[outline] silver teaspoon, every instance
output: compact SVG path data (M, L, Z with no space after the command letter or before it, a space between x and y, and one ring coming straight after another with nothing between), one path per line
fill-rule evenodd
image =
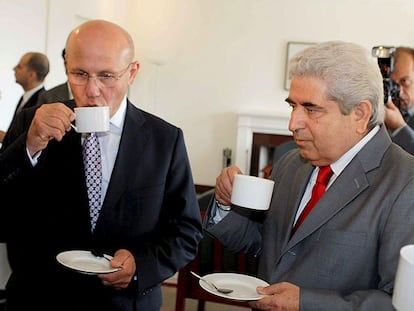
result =
M112 261L108 258L101 252L96 249L91 249L91 252L95 257L102 258L106 259L108 261Z
M199 275L192 271L190 271L191 274L207 284L211 287L215 289L217 291L224 294L228 294L232 292L234 291L232 289L224 288L219 287L212 282L206 279L205 279Z

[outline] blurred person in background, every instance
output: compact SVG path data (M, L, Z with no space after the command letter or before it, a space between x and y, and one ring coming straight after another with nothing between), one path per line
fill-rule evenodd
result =
M30 52L23 55L18 63L14 68L16 83L22 86L24 92L17 105L9 127L10 128L13 124L15 122L16 116L20 111L34 106L37 104L39 95L45 90L44 85L44 81L49 71L49 60L45 54L37 52ZM7 140L7 132L0 131L0 142Z
M390 99L385 108L385 117L384 122L390 133L392 140L408 152L414 155L414 49L407 47L397 47L395 54L395 63L393 72L391 74L391 79L399 85L400 90L398 103L393 103Z
M59 101L63 101L71 99L73 99L73 96L68 81L65 82L45 91L40 94L38 98L38 103L36 104L40 105L46 103L51 103ZM65 54L65 49L63 49L61 55L64 63L65 69L65 74L67 75L66 67Z

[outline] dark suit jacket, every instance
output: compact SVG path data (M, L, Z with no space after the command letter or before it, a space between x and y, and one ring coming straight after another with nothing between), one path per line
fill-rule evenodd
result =
M45 88L43 86L42 88L35 92L28 100L22 108L22 110L30 108L36 105L38 101L39 95L44 92L45 92ZM17 105L12 119L12 123L15 120L18 108L19 105Z
M395 143L399 145L405 150L410 153L414 155L414 116L410 116L408 120L406 120L407 124L407 126L403 127L396 135L392 137L392 139Z
M42 88L35 92L28 100L22 108L20 112L33 107L37 105L39 96L44 92L45 92L45 90L42 86ZM4 150L4 145L9 145L11 142L11 138L7 130L4 138L3 141L0 151ZM16 122L16 117L18 113L18 109L19 103L16 107L14 114L9 126L9 129L13 127L15 122Z
M0 210L1 233L8 246L9 261L13 271L7 286L7 291L16 307L9 310L22 310L24 303L32 300L25 298L37 296L36 301L42 301L41 310L158 310L161 303L160 283L194 258L201 235L200 215L182 131L168 123L135 107L128 101L126 118L118 152L107 192L94 233L90 231L89 211L82 160L80 134L70 130L61 142L51 141L46 149L42 151L38 164L32 168L25 154L25 133L20 134L26 127L34 111L21 114L19 125L9 131L14 139L1 156L14 159L13 166L1 174L0 192L2 199ZM66 250L87 249L97 247L110 254L121 248L126 248L134 254L137 267L137 281L132 282L127 290L116 291L102 285L96 277L68 270L57 263L55 258L58 253ZM131 307L135 300L137 308Z
M233 209L219 224L211 226L212 208L207 215L208 232L217 237L232 251L243 251L260 256L258 276L271 283L287 281L300 286L300 310L356 310L360 311L385 310L393 310L391 303L395 275L401 246L414 243L414 158L396 145L392 143L383 125L380 130L358 153L337 178L317 204L295 234L290 238L291 230L300 201L313 168L300 157L298 150L290 151L274 166L271 177L275 182L274 192L270 208L263 222L258 221L259 217L245 209Z
M38 98L37 104L39 105L47 103L50 103L69 100L70 98L69 90L67 82L65 82L54 87L41 93Z

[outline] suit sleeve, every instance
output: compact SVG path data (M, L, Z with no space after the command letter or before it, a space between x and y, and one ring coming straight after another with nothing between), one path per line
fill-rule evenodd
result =
M410 126L406 125L394 136L392 138L393 142L400 146L409 153L414 155L414 131Z
M157 284L160 280L164 280L169 277L192 260L195 256L198 248L198 244L202 237L201 218L190 167L184 142L183 134L181 130L177 130L176 138L168 166L163 200L159 217L159 223L156 229L148 238L145 243L144 247L140 247L136 256L138 287L138 291L144 291ZM159 172L165 169L160 167Z
M254 256L258 256L261 250L262 236L262 225L264 214L261 212L252 212L251 210L239 208L233 208L220 222L215 223L213 219L215 214L216 208L215 200L212 200L206 214L203 224L205 231L212 236L220 241L229 251L237 253L245 253Z
M0 206L0 242L5 242L7 229L10 224L7 220L8 218L8 203L14 198L10 198L8 190L10 186L13 186L14 182L27 172L32 169L32 166L26 152L25 141L25 135L20 136L6 149L0 153L0 196L3 202Z

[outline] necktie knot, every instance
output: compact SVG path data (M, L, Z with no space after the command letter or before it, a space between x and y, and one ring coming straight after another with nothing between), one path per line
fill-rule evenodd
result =
M292 236L298 228L303 222L308 215L316 204L326 191L326 187L329 181L333 174L333 172L330 166L320 166L319 170L315 185L313 187L312 191L312 195L309 201L300 215L292 231Z
M316 183L318 183L326 186L328 183L333 173L333 172L330 166L321 166L317 177Z

